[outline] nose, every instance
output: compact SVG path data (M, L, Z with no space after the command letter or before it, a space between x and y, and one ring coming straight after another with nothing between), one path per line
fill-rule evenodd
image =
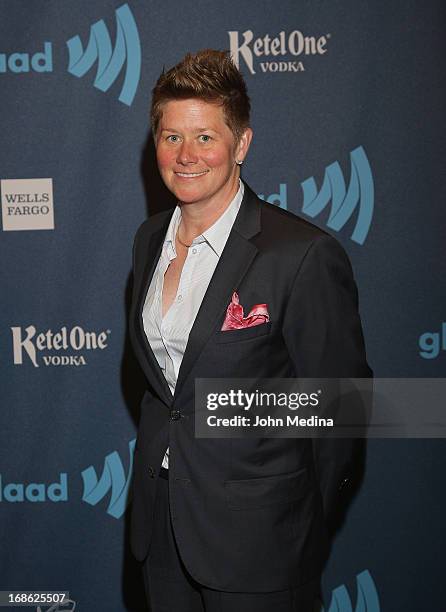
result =
M197 162L198 158L194 146L194 144L188 141L184 140L178 150L177 163L184 165L192 164Z

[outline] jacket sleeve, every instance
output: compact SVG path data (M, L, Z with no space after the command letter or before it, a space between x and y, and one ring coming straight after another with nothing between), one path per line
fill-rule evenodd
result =
M327 234L323 234L311 243L296 274L284 316L283 333L297 376L301 378L370 378L373 374L367 363L362 329L358 309L358 296L351 266L345 251L337 241ZM326 519L329 524L337 512L342 491L351 483L365 446L363 440L327 437L311 439L315 471L319 483Z
M136 281L140 272L140 267L142 268L145 264L144 260L141 260L141 255L139 252L139 239L143 229L147 226L148 220L146 220L141 223L136 232L134 238L133 242L132 255L132 276L133 280L132 297L132 304L134 304L136 297L137 285Z

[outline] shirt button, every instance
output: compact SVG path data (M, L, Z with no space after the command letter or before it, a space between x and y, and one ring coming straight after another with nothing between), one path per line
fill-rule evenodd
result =
M149 466L148 469L148 471L150 478L154 478L155 474L155 471L153 467L151 466Z
M192 248L192 253L195 254L196 254L197 250L195 247L193 250Z
M181 302L182 300L182 295L178 295L177 300Z

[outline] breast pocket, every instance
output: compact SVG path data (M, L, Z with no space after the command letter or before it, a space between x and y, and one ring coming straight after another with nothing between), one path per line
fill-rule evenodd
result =
M223 331L218 331L215 335L215 341L218 343L227 343L252 340L264 336L270 333L272 327L272 323L271 321L250 327L239 329Z

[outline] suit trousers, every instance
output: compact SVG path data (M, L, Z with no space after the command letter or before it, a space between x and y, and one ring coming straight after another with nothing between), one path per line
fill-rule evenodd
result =
M226 592L211 589L197 582L189 573L183 563L176 543L170 516L168 480L167 471L162 468L162 476L158 480L157 493L155 501L153 535L148 555L143 563L143 576L150 612L313 612L315 600L319 597L320 577L306 584L293 589L263 593L233 592Z

